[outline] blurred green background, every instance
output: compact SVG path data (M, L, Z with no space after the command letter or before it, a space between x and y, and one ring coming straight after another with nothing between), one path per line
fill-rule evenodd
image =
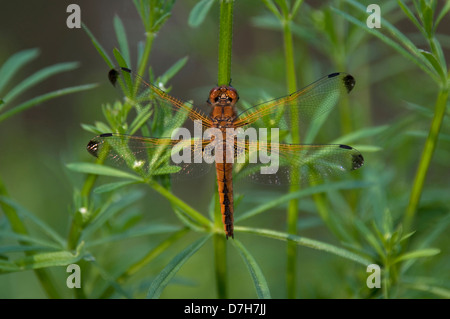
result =
M66 7L74 1L9 1L2 4L0 15L0 65L18 51L34 48L41 50L39 57L24 67L10 83L13 84L42 67L62 62L76 61L80 63L77 69L54 76L23 94L17 102L24 101L39 94L61 88L89 83L98 83L96 88L54 99L0 122L0 175L12 199L46 222L66 239L73 209L73 192L83 184L83 174L68 171L65 165L71 162L94 162L84 147L94 135L83 130L79 124L103 121L101 105L121 98L107 80L108 67L101 58L83 29L68 29ZM356 78L356 86L349 98L355 128L388 125L394 129L364 142L379 147L378 151L364 153L365 164L360 175L343 176L344 180L360 177L377 185L350 194L362 198L355 209L357 217L369 224L374 218L375 205L391 212L395 224L400 220L407 204L415 172L431 120L429 112L422 115L407 102L415 103L432 112L438 88L419 68L371 35L361 32L359 44L351 49L349 44L342 49L343 58L336 58L336 48L327 48L329 41L325 32L320 33L320 20L329 15L346 30L350 25L330 9L330 4L344 11L348 8L340 1L306 1L295 18L294 43L297 80L299 89L324 75L334 72L348 72ZM161 74L180 58L187 56L189 61L170 82L172 96L203 104L211 87L217 84L218 28L219 6L215 3L200 28L188 27L189 14L197 1L176 1L170 18L158 33L152 48L150 63L155 75ZM286 95L286 86L282 33L270 22L271 15L262 1L235 1L233 30L232 85L239 91L242 100L254 104L260 99ZM365 267L335 255L299 246L297 256L297 298L364 298L379 295L365 286ZM438 145L432 161L414 228L416 232L412 245L418 245L428 231L438 226L450 212L448 197L449 187L450 140L447 111ZM125 26L131 49L132 61L136 61L136 43L144 38L142 24L131 1L76 1L81 8L82 20L110 55L117 44L112 21L117 14ZM214 262L212 246L210 241L186 263L163 293L162 298L215 298ZM286 298L286 242L237 232L236 236L249 250L262 269L274 298ZM422 278L431 277L427 282L449 290L449 232L441 231L428 244L442 250L437 256L420 259L409 274ZM134 238L109 243L96 251L96 261L107 269L140 255L168 236L162 234ZM128 210L140 215L143 221L181 225L164 198L143 185L129 188L143 194ZM47 297L32 270L0 274L0 298L42 298ZM190 233L126 282L134 297L144 297L149 284L178 251L198 237L196 233ZM300 199L299 235L340 246L344 243L318 219L312 198ZM174 185L174 193L205 215L215 187L213 174L195 180ZM255 298L255 289L245 266L236 250L228 248L229 295L234 298ZM237 184L234 192L246 195L236 214L284 194L284 189ZM286 206L282 206L241 223L244 225L286 231ZM413 25L392 2L386 1L386 16L421 48L428 49ZM65 285L67 274L64 267L52 267L51 271L63 298L71 298L73 293ZM450 49L450 19L448 15L439 23L438 34L447 57ZM399 297L437 297L432 293L399 286ZM342 134L332 125L320 142L326 143ZM340 211L329 211L343 217L350 226L354 215ZM96 282L85 282L88 292L104 284L98 278ZM0 209L0 221L3 229L7 228L7 221ZM88 275L94 277L99 271L93 268ZM100 178L96 186L112 179ZM377 196L377 203L370 202L371 196Z

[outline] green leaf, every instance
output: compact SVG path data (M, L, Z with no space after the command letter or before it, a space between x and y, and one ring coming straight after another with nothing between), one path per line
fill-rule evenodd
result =
M80 252L81 249L77 249L75 253L67 251L63 251L44 253L37 254L29 256L16 260L12 263L17 267L8 271L21 271L31 269L35 269L52 267L59 266L64 266L78 262L82 256Z
M79 62L70 62L66 63L62 63L53 65L45 68L38 71L32 75L25 77L27 78L11 90L8 93L5 97L5 100L9 103L18 95L19 95L26 90L52 76L59 73L72 70L79 66Z
M140 111L139 112L130 125L128 132L128 134L132 135L144 125L149 119L153 113L153 110L149 110L149 107L146 107L146 108Z
M13 55L4 63L0 69L0 93L4 88L4 87L10 80L19 70L19 69L32 60L36 58L39 54L39 49L30 49L28 50L21 51Z
M169 263L160 273L153 281L148 291L147 296L148 299L158 299L161 295L163 291L170 281L189 258L201 248L211 236L210 234L199 239L190 245L177 255Z
M418 30L422 32L423 35L426 35L426 31L417 19L414 14L405 3L401 0L399 0L398 3L399 7L402 9L405 14L414 24L416 26Z
M434 12L432 8L428 2L424 2L424 7L422 7L421 14L423 24L426 32L427 38L429 38L432 36L433 24L433 20Z
M278 9L275 4L274 4L272 0L263 0L263 1L266 6L275 16L279 21L283 20L283 18L280 13Z
M0 259L0 274L3 273L7 273L20 271L21 270L19 266L12 262L3 260Z
M384 261L386 257L386 254L384 248L380 242L370 229L363 223L359 220L355 220L354 224L357 229L361 235L370 245Z
M101 131L95 126L88 124L80 123L82 124L80 124L83 129L88 132L98 135L104 132ZM109 132L112 130L107 130L109 131L105 131L105 132Z
M450 1L446 1L442 8L442 9L438 15L434 23L434 28L436 29L432 32L435 32L437 27L442 19L444 18L449 11L450 9Z
M404 49L400 44L394 41L382 33L377 29L373 29L367 28L366 24L344 12L334 8L331 9L347 20L368 32L377 37L399 53L414 63L431 77L434 81L439 82L439 78L437 74L433 72L434 68L431 67L429 63L419 52L417 47L395 27L386 21L383 22L383 29L387 30L404 46L409 50ZM345 0L349 3L359 10L360 10L362 14L366 14L366 8L358 2L351 0Z
M445 71L442 69L441 65L434 55L430 52L423 50L419 50L419 51L430 63L435 70L441 77L443 80L444 81L446 77Z
M80 238L83 240L87 238L96 232L102 226L113 218L113 217L124 209L133 204L139 200L144 196L144 192L140 191L127 192L126 196L119 196L115 193L111 194L110 197L102 202L102 205L93 220L90 220L88 225L84 229Z
M59 244L60 248L64 247L66 244L65 240L51 227L42 220L40 219L13 200L9 198L4 196L0 196L0 202L1 202L9 206L14 208L20 215L29 219L35 223L48 237L52 239Z
M366 266L374 262L370 260L358 255L355 253L345 249L337 247L333 245L315 240L286 233L265 229L236 226L235 229L237 231L245 232L285 241L291 241L297 243L298 245L319 250L334 254L339 256L356 262L365 266Z
M126 172L110 167L98 164L78 162L76 163L70 163L66 165L69 169L75 171L88 174L102 175L114 177L125 178L131 179L136 181L143 182L142 178L136 175Z
M110 69L114 68L114 65L112 61L106 52L101 45L87 27L83 22L82 25L82 26L85 31L91 40L94 46L99 53L102 57Z
M90 241L87 247L90 247L121 240L142 236L167 233L179 231L182 227L178 226L163 224L152 224L150 225L144 225L132 228L124 232L101 238L101 239Z
M113 191L131 185L139 183L140 182L132 181L122 181L120 182L116 182L112 183L104 184L95 188L94 191L94 193L99 194Z
M50 250L50 248L46 246L36 245L12 245L10 246L1 246L0 249L0 256L1 254L10 253L25 252L32 251L46 251Z
M257 295L259 299L270 299L271 297L268 285L266 280L259 266L253 257L248 251L242 244L241 242L235 239L231 242L237 249L244 261L249 271L253 281L256 291Z
M432 248L427 248L425 249L421 249L410 252L405 253L396 258L393 263L397 263L404 260L420 258L425 257L430 257L438 254L442 251L440 249Z
M20 234L10 231L0 231L0 237L6 238L18 241L22 243L27 245L32 244L34 244L52 249L53 250L57 250L61 249L61 246L53 241L49 241L44 239L39 238L35 236Z
M64 266L75 263L81 259L84 243L83 241L77 248L76 252L62 251L43 253L36 254L28 256L6 263L0 262L0 273L3 272L21 271L31 269L48 268L46 267Z
M129 65L118 49L114 48L113 51L113 53L119 66L122 67L129 68Z
M164 74L159 77L159 82L163 83L163 85L166 85L172 77L178 73L184 66L186 63L188 59L188 57L187 56L180 59L167 70Z
M347 189L362 188L372 185L368 182L352 181L343 181L341 182L336 182L324 184L319 185L310 187L294 192L281 196L274 200L265 203L247 211L247 212L241 215L235 217L235 221L238 222L261 213L279 205L283 204L290 200L294 198L300 198L311 195L328 191L343 189Z
M331 142L333 143L340 144L351 143L359 140L365 138L376 136L385 132L389 127L389 125L382 125L380 126L370 127L361 129L350 133L340 137Z
M431 293L442 298L449 299L450 299L450 290L445 288L434 285L418 282L413 282L411 283L402 283L403 287L420 291L425 292ZM420 279L416 280L419 281Z
M91 89L97 86L96 84L86 84L88 85L83 85L72 87L62 89L41 95L19 105L7 111L0 115L0 122L18 113L40 104L48 100L61 96L74 93Z
M126 65L131 65L130 55L128 42L126 34L125 29L121 20L119 16L116 15L114 18L114 26L120 50L122 54L124 61L125 59Z
M189 15L188 21L188 25L195 28L196 27L200 26L211 8L215 1L216 0L200 0L202 1L198 1L196 5L194 6Z
M167 20L171 15L171 13L170 12L166 12L165 14L160 17L159 18L154 24L150 30L152 32L158 32L159 30L162 26Z
M148 183L152 188L163 196L170 201L170 203L181 210L183 216L184 222L189 220L189 223L185 224L189 226L194 223L196 224L195 228L198 229L199 226L203 230L211 228L211 221L205 217L200 213L187 204L168 190L159 184L153 181L149 181Z

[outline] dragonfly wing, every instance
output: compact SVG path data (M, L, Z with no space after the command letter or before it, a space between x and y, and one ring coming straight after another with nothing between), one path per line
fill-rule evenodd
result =
M313 119L325 114L331 110L342 96L346 95L353 89L355 82L353 76L345 73L333 73L318 80L302 89L284 97L262 103L254 106L242 112L239 116L235 123L238 127L247 125L255 122L259 119L266 117L267 115L271 115L270 119L274 119L274 113L283 115L287 125L290 126L292 116L296 113L301 123L300 124L308 123Z
M97 136L88 143L87 148L88 152L95 157L102 158L106 161L115 166L132 169L142 176L147 177L153 175L172 174L178 178L189 178L201 176L207 173L210 169L210 165L198 162L208 141L195 139L177 140L166 138L155 138L134 136L112 133L108 133Z
M126 68L120 68L116 69L111 69L108 74L109 81L115 86L120 85L126 96L126 101L136 109L138 113L144 111L151 112L156 123L163 127L167 127L171 129L181 126L186 119L189 118L194 121L201 120L203 126L209 127L211 121L205 114L204 110L198 107L195 107L190 103L173 97L154 85L145 81L143 78Z
M287 144L280 144L272 143L268 146L257 142L247 142L241 149L238 144L237 150L242 149L241 154L245 153L245 163L239 163L239 156L238 154L236 168L240 177L247 177L253 181L266 184L288 185L293 184L307 185L319 183L325 180L330 180L346 172L350 172L359 168L363 165L364 159L361 153L356 149L346 145L338 144L319 145Z

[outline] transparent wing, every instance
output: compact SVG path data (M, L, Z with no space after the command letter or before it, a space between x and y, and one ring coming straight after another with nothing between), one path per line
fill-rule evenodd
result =
M262 143L259 141L238 142L236 148L236 168L239 177L246 177L258 183L284 185L296 184L307 185L319 183L323 181L332 179L340 175L360 168L364 164L364 159L361 153L356 149L346 145L339 144L317 145Z
M203 152L209 141L194 139L181 139L175 140L168 138L153 138L110 133L97 136L87 144L87 149L90 154L96 157L103 158L112 165L120 167L127 167L135 171L142 176L146 176L166 174L173 174L180 178L187 177L185 178L201 176L207 173L211 166L204 162L199 163L199 158L203 157Z
M244 126L255 122L269 115L271 120L276 121L278 117L283 118L287 126L291 127L294 118L298 118L300 122L294 125L303 125L309 123L311 120L329 112L336 104L341 97L348 94L353 88L355 84L355 80L351 75L344 73L334 73L320 79L304 88L287 96L283 97L256 105L244 111L240 114L235 122L236 127Z
M147 82L141 77L130 70L126 68L120 68L116 69L111 69L108 74L109 81L115 86L119 84L126 96L128 103L135 107L140 112L144 111L151 112L157 124L169 127L174 127L182 125L186 118L193 120L201 120L203 126L208 127L211 125L211 121L202 108L192 106L192 104L173 97L154 85Z

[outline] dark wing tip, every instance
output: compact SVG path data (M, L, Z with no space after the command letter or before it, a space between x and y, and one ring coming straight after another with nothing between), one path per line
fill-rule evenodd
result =
M356 83L356 82L353 76L348 74L343 79L343 81L348 93L353 89Z
M353 76L349 74L341 73L332 73L328 75L328 78L332 78L341 75L345 75L343 78L343 82L348 94L354 87L356 82Z
M95 137L94 139L90 140L86 147L87 151L92 155L95 157L98 157L99 144Z
M119 75L118 71L115 69L111 69L108 73L108 78L110 82L111 82L114 87L116 83Z
M121 67L117 69L111 69L108 73L108 78L110 82L111 82L114 87L117 82L117 80L119 76L119 71L117 70L121 70L129 73L133 73L132 72L130 69L123 67Z
M347 145L341 144L338 146L343 149L352 150L353 150L352 159L352 170L355 170L361 167L364 163L364 159L361 153L352 147Z
M353 155L352 160L352 170L354 170L358 169L363 166L364 162L364 158L363 157L361 153Z

